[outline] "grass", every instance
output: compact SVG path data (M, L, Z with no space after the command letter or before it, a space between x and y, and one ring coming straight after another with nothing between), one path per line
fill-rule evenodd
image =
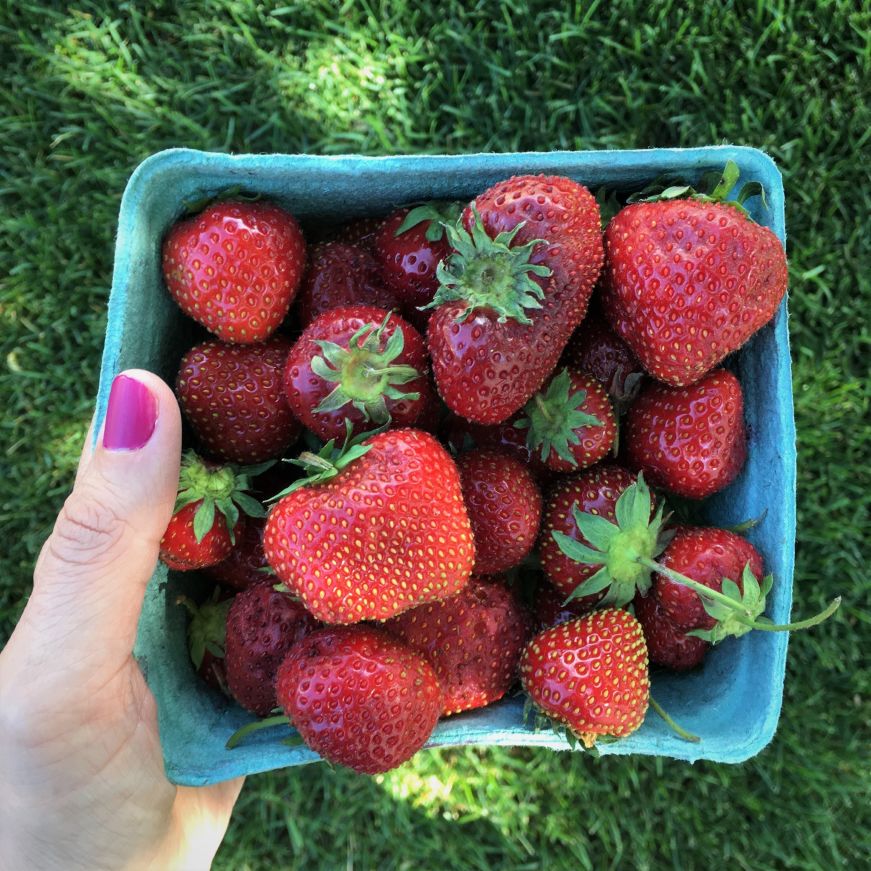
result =
M52 4L28 1L0 4L0 282L0 528L0 642L11 630L28 589L33 560L71 481L95 392L118 204L126 179L140 159L174 144L214 150L391 153L529 149L676 146L733 142L765 147L783 170L787 193L795 395L800 457L796 613L811 614L837 593L846 597L839 619L792 639L781 731L760 757L738 767L508 750L445 750L424 754L398 771L370 780L318 766L254 777L247 786L215 866L220 869L640 868L696 868L715 864L750 869L858 868L867 862L869 843L869 589L863 551L869 530L869 259L870 15L850 0L711 3L553 2L289 2L280 9L246 0Z

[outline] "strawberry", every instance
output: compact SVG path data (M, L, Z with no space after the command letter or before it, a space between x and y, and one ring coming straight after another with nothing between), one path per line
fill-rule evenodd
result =
M600 603L622 605L631 602L637 588L646 591L650 586L650 571L633 560L638 552L653 557L660 552L661 510L651 521L651 500L649 490L643 486L639 499L635 499L634 476L621 466L599 465L559 482L552 490L545 506L539 549L544 574L558 591L573 600L580 595L585 608ZM622 535L613 540L603 538L601 530L610 535L616 518L620 518ZM631 487L633 499L631 503L619 501Z
M350 623L366 620L384 620L410 608L458 593L467 584L474 561L474 544L455 463L432 435L412 429L400 429L350 441L340 453L328 442L318 456L303 454L296 463L311 470L311 478L293 483L269 513L264 539L266 557L278 576L316 617L328 623Z
M482 579L473 577L462 592L441 601L422 605L386 622L384 627L427 658L434 668L443 692L442 714L448 715L485 706L503 697L516 678L519 658L530 631L530 618L516 596L505 584L503 579Z
M241 533L237 535L235 544L226 559L206 569L208 576L225 587L242 590L268 579L268 565L263 548L263 537L265 526L265 518L247 518Z
M600 736L625 737L639 728L644 719L649 703L648 657L642 627L632 614L620 609L605 609L545 630L534 637L527 645L521 657L520 670L522 685L534 704L554 721L563 724L589 748Z
M226 619L232 600L227 594L216 587L211 596L199 605L185 596L178 596L176 603L184 606L190 614L190 620L188 624L188 648L191 661L197 673L208 685L221 692L227 693L226 674L224 660L225 633Z
M438 287L437 267L450 251L441 221L456 218L457 208L452 205L427 204L410 209L399 209L385 219L374 241L373 249L383 282L399 298L404 316L419 329L425 330L430 312L420 310L432 301Z
M563 354L563 363L578 371L587 373L603 384L618 408L622 408L636 394L644 373L640 364L629 347L610 327L599 312L591 307L582 323L571 336Z
M273 333L285 317L297 291L305 263L305 243L299 225L293 216L271 203L227 200L213 204L198 215L175 223L164 240L162 250L163 275L170 294L184 312L224 341L245 344L263 341Z
M178 494L174 513L160 542L160 558L171 570L184 571L203 568L217 564L229 556L237 534L244 528L244 518L240 516L240 510L252 517L264 516L261 504L249 494L250 478L261 471L261 467L237 468L233 466L219 466L205 462L191 450L182 457Z
M674 387L652 382L643 389L629 410L624 433L624 442L629 466L642 470L649 483L681 496L693 499L703 499L725 488L736 478L746 460L746 437L743 416L743 394L737 378L730 371L719 369L711 372L689 387Z
M475 560L473 572L484 575L497 574L520 564L533 548L538 532L541 517L542 499L539 489L528 469L516 458L504 452L478 449L461 455L457 460L464 500L471 524L475 545Z
M318 627L318 622L289 593L274 589L272 581L262 581L236 595L226 617L225 662L227 685L232 695L241 706L261 717L267 715L276 707L275 678L279 666L293 645Z
M422 748L434 729L442 708L442 695L435 671L422 655L382 630L362 625L323 628L313 633L292 648L279 668L276 684L277 700L307 745L328 761L346 766L360 773L374 774L387 771L400 765Z
M564 367L545 384L541 391L535 393L513 425L525 432L528 446L531 452L537 454L547 467L557 472L572 472L591 466L606 456L612 448L616 437L616 419L607 394L601 384L589 375Z
M343 437L349 421L354 432L359 433L391 421L396 426L407 426L415 422L423 407L423 393L429 389L426 378L427 362L425 344L419 333L399 316L371 306L354 306L325 312L308 326L290 351L285 370L285 390L291 410L311 431L324 440Z
M279 457L298 437L302 428L290 410L283 388L283 374L291 343L284 337L275 336L264 343L244 346L209 340L192 348L182 358L176 382L176 392L183 412L202 447L213 457L236 463L256 463Z
M381 217L361 217L349 221L332 230L329 235L329 240L343 244L357 247L371 253L374 249L376 238L382 227L385 219Z
M446 232L454 253L438 268L440 287L430 306L435 308L428 327L428 341L438 390L448 407L460 416L482 424L500 424L523 406L553 370L570 335L582 320L603 259L599 211L596 202L585 187L563 177L519 176L491 187L467 207L459 224Z
M642 627L647 645L650 664L660 666L675 671L684 671L692 669L702 663L711 645L703 639L689 635L670 620L656 595L649 591L647 597L637 593L633 603L636 616Z
M300 325L304 328L320 315L332 309L356 305L366 305L391 310L400 307L396 295L383 286L376 262L370 253L362 248L338 242L331 242L314 247L311 253L298 296L297 309Z
M682 387L695 382L743 344L773 317L787 289L787 262L782 244L772 231L754 223L737 203L724 201L738 180L737 166L729 162L717 187L709 197L695 195L691 188L672 188L662 193L663 200L637 202L621 210L608 225L605 235L606 260L602 299L603 311L617 333L625 340L650 375L669 384Z
M534 591L533 608L537 627L539 631L580 617L594 608L599 597L594 596L588 598L592 601L585 602L583 598L573 600L567 603L565 594L558 592L554 586L543 578Z

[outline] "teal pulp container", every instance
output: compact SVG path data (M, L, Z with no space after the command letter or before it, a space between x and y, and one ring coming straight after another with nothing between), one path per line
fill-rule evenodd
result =
M284 206L305 224L338 222L356 216L384 214L398 204L429 199L468 200L494 183L517 173L543 173L570 176L594 190L603 186L625 192L636 191L666 172L692 181L732 160L740 167L742 181L760 181L769 207L763 210L757 197L754 217L785 241L783 186L779 172L769 156L753 148L724 146L687 149L376 157L291 155L233 156L180 149L161 152L145 160L131 176L121 203L113 280L97 404L98 420L102 422L112 378L130 366L149 369L171 382L181 355L196 334L167 294L160 273L160 240L188 203L235 187L260 193ZM192 669L186 649L186 614L174 599L201 581L158 568L149 584L134 651L157 701L160 732L168 778L181 785L203 785L254 772L314 762L319 756L304 746L290 747L279 742L287 729L264 729L230 752L224 742L252 716L200 682ZM699 744L682 741L653 711L635 734L600 748L603 754L641 754L736 763L756 754L772 739L780 713L788 634L759 632L724 642L712 651L702 668L686 675L655 674L652 693L682 726L701 737ZM787 622L790 615L795 527L795 444L786 300L774 319L729 361L744 388L749 441L748 461L739 479L705 506L707 521L724 526L764 515L764 520L748 534L776 578L766 613L777 623ZM567 745L549 731L536 732L522 720L522 699L510 698L487 708L440 721L427 746L514 745L567 750Z

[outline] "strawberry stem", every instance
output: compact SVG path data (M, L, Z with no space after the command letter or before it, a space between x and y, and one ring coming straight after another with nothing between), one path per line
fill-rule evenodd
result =
M234 748L244 739L249 735L261 730L279 725L290 724L289 718L284 715L276 715L261 720L257 720L250 722L233 733L228 740L225 746L229 750Z
M670 728L684 740L697 744L700 740L699 736L692 734L679 725L662 707L651 695L649 701L650 707L667 723Z
M764 622L757 622L753 624L753 628L765 631L790 631L808 628L820 624L834 614L840 606L842 599L839 595L822 611L812 617L803 620L788 624L776 624Z

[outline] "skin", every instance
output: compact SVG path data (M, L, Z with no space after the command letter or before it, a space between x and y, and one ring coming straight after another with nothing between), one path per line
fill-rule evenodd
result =
M135 370L125 373L148 386L159 410L154 431L147 443L137 450L108 450L87 439L75 485L36 564L33 591L21 619L0 657L0 828L0 869L162 869L208 869L224 834L243 781L239 779L207 788L177 788L166 779L159 745L155 702L131 653L146 584L157 563L159 541L171 514L177 483L181 439L180 416L172 391L152 374Z

